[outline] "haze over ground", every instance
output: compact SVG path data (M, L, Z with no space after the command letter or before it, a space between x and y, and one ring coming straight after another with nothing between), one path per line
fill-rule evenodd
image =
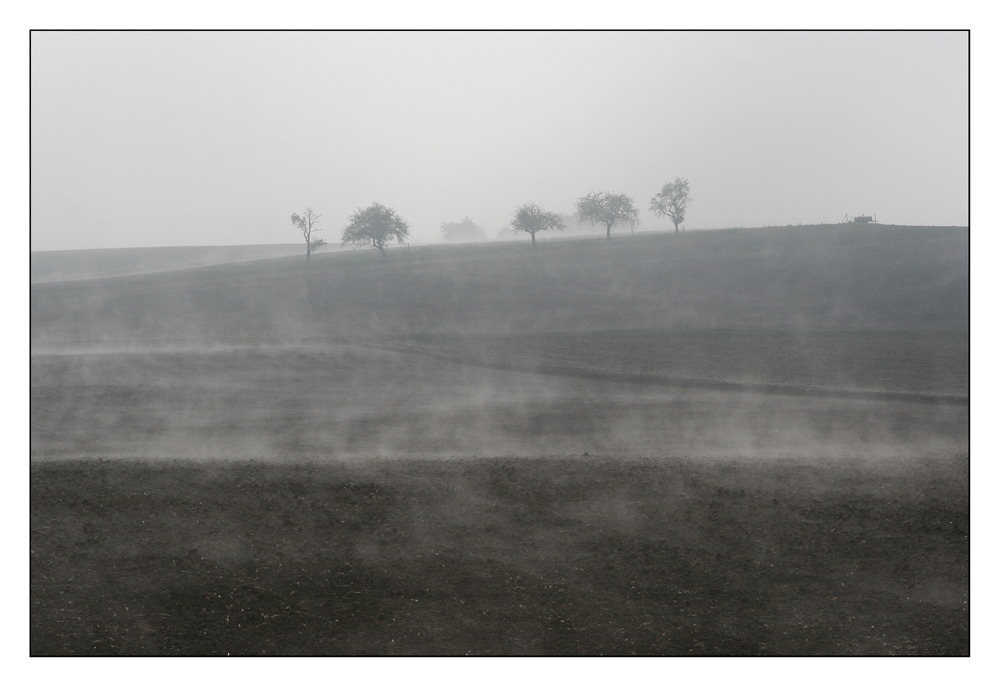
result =
M324 239L335 244L350 212L376 201L392 206L410 223L415 242L440 241L440 223L470 216L492 236L510 221L515 206L534 200L557 212L571 212L576 199L592 190L628 193L636 200L646 229L669 227L648 212L649 198L676 176L689 178L694 200L685 225L690 229L840 221L842 215L875 214L890 224L968 225L968 34L963 32L701 33L83 33L34 32L31 39L32 250L124 247L285 243L298 239L288 217L308 206L323 214Z
M161 196L148 190L143 192L133 203L130 197L135 195L135 188L130 185L122 186L120 198L111 193L95 194L106 201L113 197L117 203L128 205L127 211L133 213L130 219L119 220L116 216L117 210L107 212L100 221L95 220L93 209L97 204L97 200L91 200L85 191L72 191L81 200L78 208L90 207L89 222L81 224L81 218L87 219L88 213L73 216L72 221L76 236L68 243L54 243L50 246L42 241L50 240L38 232L44 213L36 211L33 249L40 250L87 247L71 241L96 240L104 236L105 243L95 244L104 246L139 245L176 245L236 243L251 243L256 241L274 243L290 241L287 237L291 229L287 221L287 215L292 211L301 210L302 205L311 204L327 216L323 219L334 218L327 227L326 237L336 239L343 220L349 211L376 198L388 203L394 202L387 196L369 194L355 200L354 194L348 193L354 183L349 179L339 181L339 188L329 183L333 173L329 172L330 176L324 177L316 170L333 168L336 161L332 155L310 155L308 150L332 149L332 144L327 144L322 141L312 140L304 133L295 133L290 129L283 135L301 141L303 145L295 147L283 160L288 164L278 165L280 172L274 172L269 164L257 167L259 174L267 177L268 184L263 181L250 183L251 193L247 193L245 198L237 200L242 182L232 178L227 179L225 174L194 174L199 181L183 188L204 187L204 180L212 181L211 190L218 195L213 199L207 189L196 194L201 196L203 215L191 210L179 210L171 207L180 200L181 194L177 193L177 182L171 178L164 185ZM729 163L738 167L723 168L729 173L730 191L735 192L738 186L759 182L772 161L769 155L773 154L775 158L782 157L785 167L794 171L794 176L803 179L802 183L794 188L788 185L788 177L775 177L771 180L775 188L783 189L781 197L776 199L782 203L795 203L804 198L802 192L812 192L826 196L833 193L833 180L837 183L853 183L860 175L869 180L864 185L871 189L870 179L874 165L900 164L900 168L882 178L885 183L902 174L909 175L911 171L917 169L913 163L919 155L928 155L927 138L943 132L950 128L928 126L918 137L910 140L909 144L899 143L894 155L872 153L878 146L873 135L856 144L843 137L837 151L834 157L837 161L846 163L839 174L820 177L811 174L817 169L828 165L830 160L817 153L815 158L806 159L792 155L777 155L775 142L781 140L775 135L757 137L753 155L742 154L730 146L732 154L728 159ZM694 172L689 169L674 169L670 163L671 157L662 155L652 161L669 170L660 173L658 166L654 180L647 181L648 174L643 173L641 182L652 187L647 191L639 191L623 183L614 183L619 178L610 176L615 172L627 171L633 167L619 160L613 155L594 155L586 160L587 173L593 175L594 182L589 175L583 188L578 190L574 187L558 198L533 191L532 182L543 178L547 181L559 175L546 176L553 166L543 167L544 173L531 171L549 163L522 155L523 164L511 163L502 169L515 171L507 175L519 179L532 193L531 198L552 204L552 209L567 211L572 200L591 188L602 190L606 179L611 189L631 192L644 212L648 198L660 185L676 174L689 176L694 186L697 203L693 207L689 228L699 228L695 213L709 210L709 204L705 202L707 190L700 191ZM459 203L450 202L453 196L448 195L441 211L432 213L425 226L413 220L418 216L401 205L397 208L413 223L415 232L422 229L432 238L436 238L435 232L441 221L458 219L464 214L468 214L491 230L508 221L510 212L509 206L527 199L519 196L510 202L503 198L503 206L497 215L500 219L496 222L476 205L470 209ZM853 103L855 115L878 116L884 112L886 107L892 106L892 98L882 98L882 94L877 94L877 98L870 97L875 91L874 87L862 92L852 89L854 85L844 78L839 86L830 90L843 103ZM837 219L842 210L854 214L876 211L883 221L896 223L943 224L967 224L968 218L951 219L928 216L926 212L919 217L892 215L881 202L883 195L879 197L877 207L870 207L867 202L859 202L857 208L853 202L849 207L841 208L838 200L837 207L830 212L824 209L824 213L835 215L831 219ZM773 202L761 203L767 208L766 217L753 217L741 212L738 217L715 219L698 219L702 224L724 226L730 226L741 221L748 226L770 220L774 222L796 222L798 211L786 213L781 217L772 217L780 213L772 210ZM258 209L241 215L247 202L253 203L264 197L256 191L265 186L276 191L277 196L284 186L284 195L294 196L294 202L287 203L282 199L281 208L275 209L268 208L268 218L267 222L257 220ZM627 113L633 103L639 104L641 97L630 95L624 99L616 97L614 106L606 108L594 104L588 94L582 94L572 104L579 107L581 111L595 111L608 118L615 113ZM923 186L922 198L906 203L904 207L913 207L914 202L924 203L927 199L940 193L940 183L955 180L954 174L934 172L928 176L928 168L921 168L925 173L914 172L910 182L918 181L935 184L933 193L926 191L930 186ZM413 189L418 189L422 192L412 191L413 198L426 196L424 178L434 176L427 172L429 167L418 168L418 174L412 174L414 165L402 165L404 173L400 173L400 177L407 177L398 183L399 193L405 193L407 184ZM919 112L917 116L925 116L928 107L933 108L941 104L941 99L934 96L926 81L921 81L919 103L915 97L910 102L915 103L912 112ZM761 96L760 101L744 110L734 105L727 109L734 118L741 115L745 122L757 107L764 107L771 99L766 94ZM312 186L303 182L322 176L315 184L329 200L328 205L322 205L327 200L299 199L307 195L302 189L311 190ZM678 113L691 106L689 94L682 93L672 105L664 106L661 112L671 111ZM211 161L212 157L209 152L188 151L198 162L192 162L188 171L205 168L206 161ZM157 218L168 208L171 215L185 219L181 224ZM394 165L387 164L379 181L385 181L396 174ZM120 176L104 180L108 188L125 178L126 174L116 171ZM147 179L162 180L169 175L144 171ZM845 126L847 132L856 136L862 133L856 122L850 126ZM611 59L606 52L595 50L599 64ZM50 221L44 234L49 234L55 242L55 223ZM288 112L300 109L293 101L283 102ZM800 83L788 89L789 93L803 94ZM814 220L818 217L810 213L803 213L802 221ZM559 171L569 175L575 173L573 165ZM967 120L964 116L959 119L967 137ZM965 164L961 163L960 174L965 174L964 183L968 183ZM212 145L224 146L228 137L224 136ZM967 139L953 150L967 150ZM721 108L714 114L721 119L726 112L726 108ZM459 188L461 179L452 182L449 190ZM631 129L626 128L618 135L631 137ZM721 126L710 132L720 136L724 130ZM154 230L168 227L172 233L164 234ZM279 51L274 51L267 60L277 60ZM899 158L904 152L910 155L905 164ZM213 100L210 110L218 111L219 103ZM807 140L803 140L801 150L810 150ZM321 131L322 127L318 124L309 131L313 133ZM703 144L710 140L706 133L699 138ZM958 207L965 208L967 199L963 196ZM954 79L955 84L967 84L966 79ZM356 163L352 167L355 175L359 172L360 165ZM297 166L308 168L306 172L298 173ZM560 197L566 201L562 206L555 203ZM768 92L772 96L781 89L777 87ZM854 166L848 170L846 162L854 161ZM644 91L639 95L645 98L650 97L648 92ZM170 162L174 159L164 153L163 158ZM607 153L607 148L614 148L609 143L601 153ZM698 161L697 150L690 158ZM751 174L744 173L747 167L755 171ZM448 167L442 162L435 170ZM567 144L562 150L575 150ZM645 217L648 225L652 226L647 213ZM406 112L409 107L400 107L399 111ZM848 150L843 147L847 142L852 146ZM231 175L236 174L237 169L228 170ZM337 60L331 59L326 64L335 64ZM809 98L803 95L802 102L808 102ZM902 140L890 135L889 140ZM407 57L406 63L413 59L412 55ZM313 118L318 121L323 118L317 115ZM453 197L465 197L460 192ZM110 232L115 226L119 233ZM749 146L748 139L744 139L744 145ZM227 228L226 233L220 233L223 227ZM870 70L871 64L865 66L866 71ZM248 219L257 224L250 224L244 219ZM753 196L748 189L746 197ZM150 209L154 202L158 203L155 208ZM69 214L63 214L63 219L69 218ZM147 241L145 232L151 232ZM709 168L707 159L702 163ZM258 233L250 232L255 226ZM234 148L238 149L240 145L233 143ZM711 165L714 171L719 165ZM955 21L956 25L967 25ZM704 128L711 129L706 122ZM636 133L636 140L642 138ZM393 134L402 138L403 134ZM483 170L490 167L484 164ZM698 119L692 115L691 120ZM357 116L358 121L364 118ZM457 119L449 121L453 124ZM645 137L647 144L650 139ZM650 153L650 158L656 157ZM734 197L731 192L728 197ZM354 136L360 135L352 132Z

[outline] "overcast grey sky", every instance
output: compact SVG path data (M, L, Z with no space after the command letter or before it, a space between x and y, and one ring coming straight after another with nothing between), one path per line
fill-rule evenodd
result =
M441 223L469 216L492 235L511 219L515 205L534 200L558 212L571 212L576 199L592 190L626 192L638 202L646 228L667 228L648 212L650 198L676 175L689 178L693 201L685 224L691 228L839 220L845 214L877 213L879 221L895 224L968 225L968 39L966 33L40 33L31 36L32 250L142 246L292 243L300 240L288 218L309 205L322 214L323 238L336 243L351 211L375 201L392 206L408 221L416 241L439 241Z

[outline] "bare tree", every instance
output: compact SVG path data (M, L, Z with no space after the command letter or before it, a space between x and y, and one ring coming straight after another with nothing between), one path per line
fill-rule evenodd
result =
M342 244L370 245L386 257L384 246L393 239L402 244L409 235L409 225L392 209L375 202L369 208L359 209L349 217L350 224L343 230L342 239Z
M611 230L616 223L627 222L633 226L640 222L638 211L634 206L633 199L625 194L602 193L592 192L576 201L576 216L579 221L592 225L597 224L605 224L607 229L607 239L610 240Z
M515 216L510 226L514 233L521 231L531 234L532 245L535 246L535 234L540 231L555 229L561 230L565 228L565 223L557 213L545 211L538 203L529 203L515 208Z
M321 230L315 226L319 221L321 215L315 214L312 208L306 208L306 210L302 215L294 214L291 217L291 221L294 226L301 231L306 243L308 261L312 252L318 248L326 244L325 240L312 236L317 232Z
M689 180L678 177L672 182L665 184L659 193L651 199L651 209L656 215L669 217L675 227L675 233L679 231L679 226L685 219L687 207L692 200L689 195Z

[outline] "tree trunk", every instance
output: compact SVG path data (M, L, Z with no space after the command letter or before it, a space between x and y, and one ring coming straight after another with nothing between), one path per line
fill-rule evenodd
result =
M607 240L610 240L611 236L610 237L611 231L611 224L607 224L607 237L606 235Z
M376 244L376 246L380 252L383 258L387 257L387 256L381 244Z
M679 222L675 220L674 222L675 226L675 233L679 233Z
M535 246L535 234L533 231L531 234L532 241L532 245Z
M311 246L309 241L307 239L307 262L309 261L311 253Z

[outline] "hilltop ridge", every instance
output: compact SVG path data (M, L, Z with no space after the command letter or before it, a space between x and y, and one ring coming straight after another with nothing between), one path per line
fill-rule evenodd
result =
M809 227L742 229L545 243L537 245L493 244L415 248L396 247L386 260L362 250L317 255L309 262L294 259L264 260L64 284L32 285L32 343L158 339L281 338L450 334L502 335L553 332L716 329L844 330L959 330L968 328L969 237L965 228L828 225Z

